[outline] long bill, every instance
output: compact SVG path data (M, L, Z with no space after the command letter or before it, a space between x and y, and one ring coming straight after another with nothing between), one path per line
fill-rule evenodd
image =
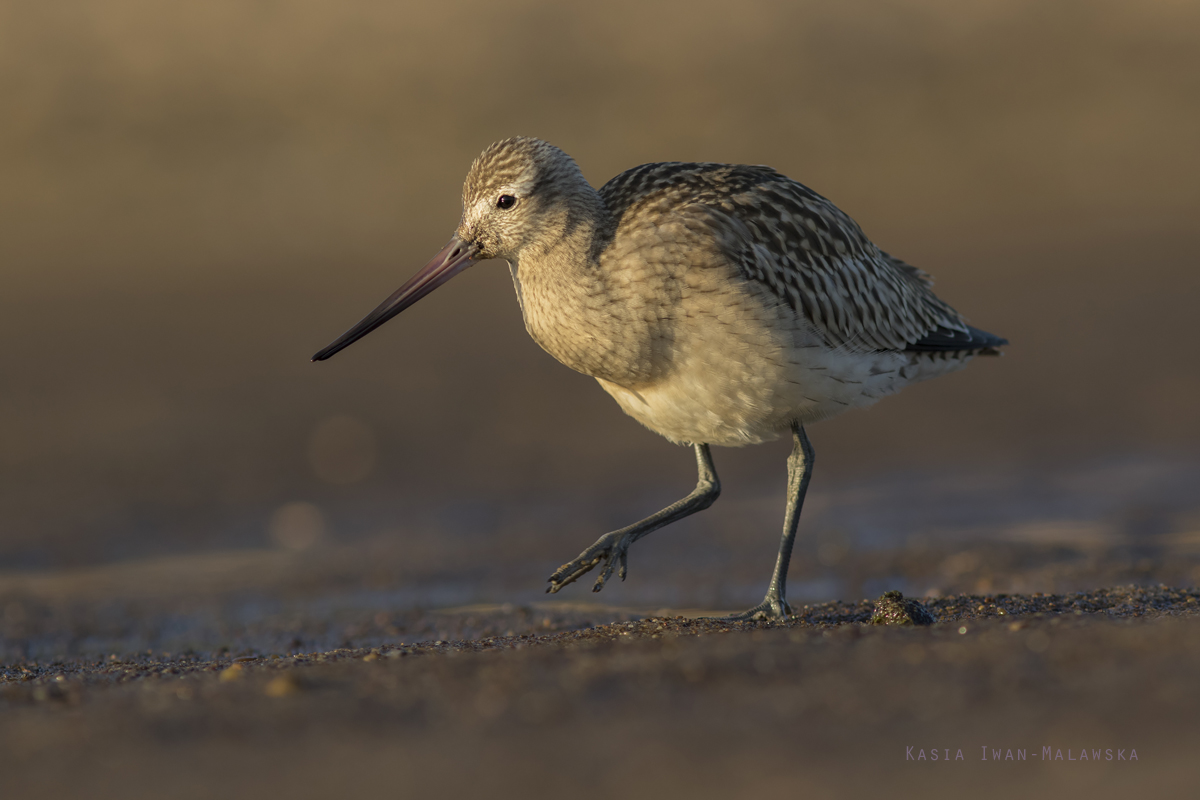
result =
M312 357L312 362L325 360L382 325L476 262L478 253L472 244L465 242L456 235L428 264L369 314L335 341Z

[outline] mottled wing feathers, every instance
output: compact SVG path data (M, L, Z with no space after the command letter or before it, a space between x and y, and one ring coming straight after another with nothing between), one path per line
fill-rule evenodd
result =
M899 350L954 351L996 347L1004 341L967 326L957 312L934 295L928 274L877 249L854 221L819 194L767 167L690 163L647 164L618 175L599 191L620 227L622 220L650 212L703 216L718 246L747 279L760 283L809 320L828 345L856 351Z
M892 256L880 249L879 254L894 268L909 275L914 278L920 281L929 287L933 287L933 279L928 273L899 259Z

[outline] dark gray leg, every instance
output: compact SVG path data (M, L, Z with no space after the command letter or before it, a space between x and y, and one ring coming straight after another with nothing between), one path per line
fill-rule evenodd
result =
M600 591L613 572L615 565L619 565L619 577L624 580L627 573L627 550L632 543L653 531L711 506L720 495L720 486L707 444L694 444L699 475L697 486L689 495L655 514L632 525L606 534L572 561L560 567L549 579L548 593L555 593L591 570L603 561L605 565L593 588L594 593Z
M763 602L748 611L727 618L733 620L770 620L787 619L792 613L785 596L785 584L799 518L812 470L814 452L802 424L792 423L794 446L788 461L789 476L788 483L788 500L781 543L774 572Z

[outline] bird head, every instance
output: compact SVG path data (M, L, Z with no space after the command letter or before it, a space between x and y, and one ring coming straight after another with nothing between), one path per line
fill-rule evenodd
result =
M313 357L314 361L325 360L391 319L461 272L481 260L500 258L515 262L525 248L555 242L571 231L585 205L599 201L574 162L565 152L541 140L517 136L491 145L473 162L463 187L463 213L459 226L448 244L420 271L356 325Z
M463 186L463 216L456 234L460 240L472 243L480 259L499 257L514 262L526 247L550 243L562 235L580 199L594 194L573 159L560 149L540 139L517 137L504 140L487 148L473 163Z

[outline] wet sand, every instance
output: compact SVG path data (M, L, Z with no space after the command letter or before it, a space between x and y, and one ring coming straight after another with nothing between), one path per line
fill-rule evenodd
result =
M0 669L0 793L7 797L250 797L268 793L311 798L375 791L391 796L687 795L692 797L926 795L953 791L981 797L1086 792L1089 797L1118 797L1135 790L1177 796L1194 776L1195 718L1200 711L1200 590L1129 586L1065 594L949 594L919 599L935 621L930 625L872 625L873 601L797 604L795 620L774 624L730 623L702 618L714 611L617 607L583 602L584 590L563 602L474 605L434 610L402 606L388 587L353 593L348 578L384 556L348 554L235 553L192 564L185 581L180 562L157 560L61 574L4 576L4 660ZM1060 558L1058 581L1130 575L1128 557ZM1012 574L1044 571L1055 558L1031 545L1009 545L1012 557L994 562ZM1142 570L1196 569L1196 557L1177 549ZM845 568L879 568L887 555L851 555Z

